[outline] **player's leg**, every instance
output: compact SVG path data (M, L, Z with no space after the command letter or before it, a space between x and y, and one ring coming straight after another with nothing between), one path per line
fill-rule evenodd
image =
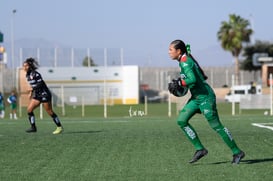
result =
M13 104L11 102L10 107L10 119L14 118L13 117L12 111L13 107Z
M40 101L35 99L31 99L31 100L27 108L28 117L31 127L27 130L25 131L29 133L36 132L37 132L37 130L35 120L35 116L33 112L35 108L36 109L40 104Z
M2 104L0 104L0 114L1 116L0 117L3 118L5 117L4 105Z
M17 110L16 112L17 108L17 104L15 103L14 102L12 110L13 114L13 117L16 121L17 119L17 112L16 114Z
M220 121L219 116L216 105L216 101L212 98L211 98L204 100L205 101L201 104L200 105L200 109L208 121L211 128L215 130L220 136L226 144L231 150L234 156L239 155L243 153L238 147L235 142L229 130L225 127L224 127ZM241 157L238 162L239 164ZM244 153L242 157L243 159L244 155Z
M43 106L46 111L52 118L57 127L55 131L54 130L53 134L61 134L59 133L63 132L63 128L61 123L57 115L53 110L51 101L47 102L45 102L44 101Z
M198 107L193 100L192 100L188 102L180 112L177 121L178 125L180 126L186 136L193 145L196 151L192 159L188 162L193 163L197 161L208 153L208 152L202 144L196 132L193 127L189 124L189 121L192 116L198 112L199 112L199 108Z

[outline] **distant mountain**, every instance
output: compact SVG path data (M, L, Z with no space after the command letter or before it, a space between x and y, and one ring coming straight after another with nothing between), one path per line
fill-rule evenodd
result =
M36 57L37 53L37 48L51 50L50 55L46 55L49 57L41 58L53 62L54 56L51 55L55 47L60 49L59 53L63 53L63 55L58 56L59 61L62 57L64 64L58 62L58 66L68 66L71 61L71 52L69 52L71 47L60 43L43 39L33 39L24 38L15 41L14 58L15 56L14 65L17 66L21 66L22 61L21 59L27 57L32 56ZM136 49L130 50L130 48L123 47L124 49L124 65L136 65L144 67L146 66L155 67L163 67L176 66L176 64L171 62L165 49L149 56L145 55L141 49L137 50ZM233 65L233 58L231 55L231 53L223 50L220 45L216 45L201 49L196 49L192 52L194 57L196 58L202 67L218 67L229 66ZM103 51L99 51L99 58L96 58L98 51L95 52L91 52L91 58L95 57L95 63L99 65L103 65ZM4 46L6 49L8 57L8 67L11 67L11 46L10 42L4 42ZM81 66L82 61L86 55L86 50L82 49L79 57L74 57L78 62L76 66ZM119 62L119 56L120 58L119 51L115 53L114 57L108 56L108 60L109 66L113 60ZM20 52L19 48L23 48L23 56ZM40 56L45 56L42 50ZM73 47L74 49L79 48L77 47ZM54 63L49 64L53 65Z
M41 38L39 39L32 39L24 38L22 39L16 40L14 43L14 66L16 67L21 66L22 60L20 59L27 57L32 56L36 58L37 52L36 48L37 49L38 48L44 49L43 48L55 50L53 49L57 47L60 48L65 48L69 47L60 43L46 40ZM12 67L11 52L12 47L10 42L4 42L3 45L5 47L7 54L7 65L8 67ZM19 51L21 50L19 49L23 49L23 53Z
M201 65L206 67L225 66L229 66L233 64L234 60L230 52L226 51L224 51L220 45L214 45L202 50L198 50L198 51L194 53L194 55L200 64Z
M39 39L31 39L23 38L25 39L20 39L15 42L15 47L20 48L18 47L23 48L49 48L62 47L66 47L66 46L60 43L56 42L49 41L41 38Z

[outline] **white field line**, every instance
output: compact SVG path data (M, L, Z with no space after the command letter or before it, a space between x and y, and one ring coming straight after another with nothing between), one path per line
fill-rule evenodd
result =
M1 124L4 125L12 125L17 123L14 122L0 122L0 126Z
M273 123L252 123L253 126L256 126L261 128L265 128L269 129L273 131L273 127ZM272 126L268 126L271 125L272 125Z
M122 123L133 122L131 121L125 120L121 121L123 120L115 121L116 120L111 121L107 121L104 120L100 121L63 121L64 123L62 124L70 124L85 123Z
M64 123L62 124L70 124L85 123L89 123L87 124L92 123L127 123L132 122L134 121L126 120L113 120L105 121L107 120L95 121L84 121L78 120L80 121L63 121ZM12 125L17 123L7 122L0 122L0 125ZM43 122L44 125L45 123L48 124L52 124L52 122L48 121L49 122L44 122L42 121L44 120L39 120L35 122L38 124L41 122ZM28 124L28 122L25 123Z

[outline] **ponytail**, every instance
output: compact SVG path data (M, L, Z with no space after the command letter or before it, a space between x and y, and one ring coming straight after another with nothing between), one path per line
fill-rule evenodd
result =
M209 79L208 78L205 74L204 72L198 63L193 57L191 54L190 44L186 44L181 40L175 40L171 42L172 46L173 44L175 49L180 49L182 54L182 56L185 52L187 56L191 57L197 66L202 75L205 80Z
M196 64L199 70L203 76L203 77L206 81L208 78L206 74L205 74L203 70L200 66L198 62L194 59L194 58L190 53L189 57L190 56Z
M203 76L203 77L206 81L208 78L205 74L203 70L199 64L194 58L191 54L190 45L188 44L186 45L187 55L191 57L196 64L199 70Z

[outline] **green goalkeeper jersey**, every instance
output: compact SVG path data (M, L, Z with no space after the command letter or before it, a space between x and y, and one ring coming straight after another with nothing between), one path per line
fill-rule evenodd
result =
M201 96L202 95L207 96L212 95L210 96L215 96L214 92L210 86L208 84L204 78L203 74L201 73L200 69L193 59L189 56L185 56L187 55L185 53L180 59L179 64L181 71L180 69L180 74L182 81L182 85L188 87L193 97Z
M213 90L207 83L205 79L201 69L194 59L190 56L184 55L179 58L179 65L181 70L180 72L182 85L188 87L192 95L192 96L187 103L181 110L177 119L178 124L191 142L194 146L196 150L200 150L205 149L201 143L198 137L196 132L190 124L188 123L194 114L198 113L202 113L208 121L210 126L217 132L232 151L233 155L240 154L241 151L236 144L227 128L222 125L220 121L216 105L216 98L215 94Z

